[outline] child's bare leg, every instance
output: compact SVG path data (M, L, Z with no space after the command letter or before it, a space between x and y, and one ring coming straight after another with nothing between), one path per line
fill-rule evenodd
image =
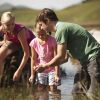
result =
M46 85L38 84L37 89L40 93L40 91L45 91L47 86Z
M35 100L49 100L48 91L47 90L47 86L46 85L38 84L37 88L37 92L35 94Z
M57 91L57 86L53 85L50 85L50 92L52 92L52 93Z
M61 92L58 88L57 90L57 86L53 85L51 85L50 88L50 93L49 91L50 95L49 98L53 98L53 100L61 100Z

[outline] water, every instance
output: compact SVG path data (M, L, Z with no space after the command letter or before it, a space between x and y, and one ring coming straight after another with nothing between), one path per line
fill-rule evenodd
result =
M72 94L71 93L73 86L74 74L75 76L76 69L75 65L73 65L69 60L68 63L66 63L60 66L61 68L62 66L62 68L67 74L67 76L66 77L62 77L61 81L61 85L57 87L59 88L58 89L62 90L61 91L61 99L55 99L58 100L73 100ZM29 88L28 91L26 87L25 87L21 89L20 88L14 89L12 88L11 90L10 88L6 89L0 89L0 100L34 100L36 99L32 99L34 98L29 95L31 94ZM48 99L51 100L56 100L54 99ZM46 99L41 99L44 100L48 100Z
M61 91L61 100L72 100L72 94L71 93L73 85L73 77L68 77L66 78L62 78L62 85L58 87Z
M57 87L61 90L61 100L73 100L72 94L71 93L73 86L74 76L76 72L78 67L80 66L76 64L72 64L71 60L69 59L70 60L66 63L61 65L60 67L66 72L67 76L68 77L62 77L61 81L62 79L61 83L62 82L61 86Z
M29 88L27 91L25 87L23 88L19 88L18 87L16 88L17 89L11 88L4 89L6 88L2 89L4 88L0 89L0 100L37 100L32 98L34 98L33 94L31 97L31 91L30 93ZM59 99L53 99L55 98L51 99L41 99L44 100L73 100L73 98L71 92L73 85L73 77L65 77L67 78L63 77L62 80L62 85L57 87L59 88L58 89L62 90L61 91L61 96L60 94L61 98L62 99L57 98ZM40 95L39 93L38 95Z

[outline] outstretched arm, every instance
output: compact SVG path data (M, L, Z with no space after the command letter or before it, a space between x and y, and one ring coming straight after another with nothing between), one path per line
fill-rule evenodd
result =
M33 50L35 49L31 47L31 56L32 54L31 59L31 75L29 79L29 82L32 83L33 83L35 79L34 80L35 76L35 71L36 73L34 66L35 68L37 58L37 54L35 50Z
M22 29L18 35L18 38L20 42L24 53L20 64L17 70L14 74L13 79L14 81L19 79L20 76L24 67L27 62L27 60L28 60L30 55L29 51L29 47L26 37L26 32L28 32L24 29Z
M44 67L49 66L55 65L59 65L66 62L67 60L68 62L68 57L66 51L66 44L62 43L64 44L58 44L57 47L57 55L49 62L45 65L44 66Z
M58 82L60 80L60 76L59 78L60 74L59 76L60 72L60 67L59 66L55 66L55 82ZM54 58L57 54L57 44L54 49Z
M37 66L36 70L42 69L40 68L43 67L45 68L46 67L59 65L64 63L68 61L68 57L66 51L66 44L64 43L62 44L58 44L57 47L57 55L49 62L45 64Z

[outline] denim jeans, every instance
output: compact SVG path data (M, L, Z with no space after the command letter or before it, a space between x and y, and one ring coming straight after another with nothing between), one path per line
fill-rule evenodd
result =
M74 78L74 86L72 92L73 93L90 93L95 94L96 93L100 93L100 52L99 55L95 58L97 59L91 60L93 61L83 63L81 64L82 66L81 70L77 72Z

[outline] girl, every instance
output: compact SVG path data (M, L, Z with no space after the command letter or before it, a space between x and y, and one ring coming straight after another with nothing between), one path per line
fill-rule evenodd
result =
M50 61L55 55L56 53L56 44L57 46L55 38L49 35L43 30L40 29L41 24L37 22L36 27L36 35L37 37L32 40L30 44L31 48L32 55L31 62L31 75L29 79L30 82L32 83L34 79L35 75L35 66L39 64L43 64ZM38 90L40 91L44 89L45 89L46 86L49 85L50 89L51 92L55 92L57 89L57 85L56 87L55 82L58 82L60 78L59 77L59 67L57 66L54 67L53 65L52 67L42 70L44 71L39 71L37 75L38 79Z
M20 46L22 47L23 53L24 53L20 64L18 68L14 74L13 79L14 81L18 80L21 74L22 70L26 63L30 55L29 50L29 44L31 40L35 37L31 30L27 29L25 26L18 24L15 23L15 19L14 15L10 12L4 12L1 17L0 33L3 33L4 35L4 39L0 44L1 45L0 50L0 75L2 76L3 69L4 63L4 61L8 55L17 50L19 50Z

